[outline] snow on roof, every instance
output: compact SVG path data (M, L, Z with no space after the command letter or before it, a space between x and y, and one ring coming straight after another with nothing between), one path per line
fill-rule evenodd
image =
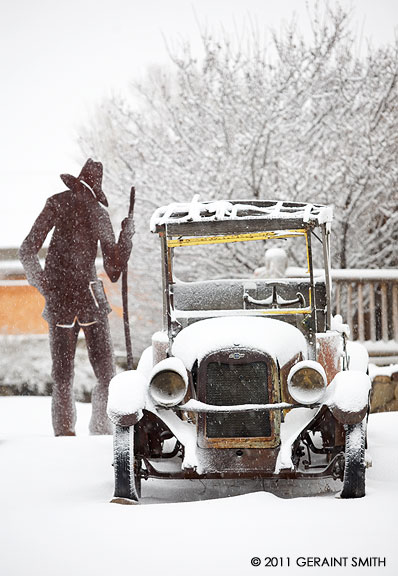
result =
M185 203L174 203L158 208L154 213L150 222L150 231L155 232L157 227L166 224L180 224L190 222L226 221L235 220L262 219L300 219L305 223L311 221L321 224L332 221L333 213L332 207L317 204L293 202L257 200L230 201L224 200L205 202L199 202L199 195L195 195L191 202Z
M304 336L296 327L276 319L256 317L235 317L212 318L198 321L182 330L176 337L172 349L173 355L181 359L189 371L196 360L200 361L208 354L218 350L231 348L239 351L239 348L247 348L262 351L272 356L282 367L293 355L302 353L303 357L307 358L307 344Z

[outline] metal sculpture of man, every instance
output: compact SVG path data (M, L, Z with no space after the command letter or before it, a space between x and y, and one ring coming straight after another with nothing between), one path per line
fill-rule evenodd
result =
M109 206L102 188L103 165L89 158L83 167L78 177L62 173L61 178L68 189L49 198L20 249L20 256L28 281L42 293L46 302L43 316L48 323L52 364L53 390L52 405L52 419L55 436L75 434L76 415L73 391L74 363L77 339L80 329L84 331L89 358L98 382L92 392L92 414L89 426L90 434L105 434L113 432L106 414L109 381L115 374L113 351L108 319L111 309L107 301L101 280L97 276L95 262L99 242L102 252L104 269L112 282L116 282L127 263L132 249L132 238L134 231L132 215L123 220L120 235L117 243L108 213L101 205ZM54 228L43 269L40 264L38 253L49 233Z

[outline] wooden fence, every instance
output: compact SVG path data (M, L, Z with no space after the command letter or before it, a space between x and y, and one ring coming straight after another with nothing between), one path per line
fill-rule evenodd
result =
M393 363L398 361L398 270L388 269L369 270L365 269L355 269L339 270L332 270L334 314L341 314L344 320L350 327L352 339L363 342L367 348L370 355L376 363Z

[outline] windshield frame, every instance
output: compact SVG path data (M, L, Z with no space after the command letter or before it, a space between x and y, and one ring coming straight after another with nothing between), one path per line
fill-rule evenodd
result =
M277 240L289 238L304 238L305 242L307 271L305 272L310 276L304 278L310 282L307 306L303 307L280 308L277 306L260 308L261 306L251 311L243 306L242 310L231 310L227 308L223 311L225 315L236 314L241 314L250 315L250 313L257 315L268 315L272 316L298 314L307 315L312 313L313 305L313 283L311 280L311 257L310 248L309 231L303 228L301 229L296 229L276 231L267 231L251 233L237 234L229 234L213 236L202 236L171 238L167 240L167 247L170 252L170 261L171 265L170 269L172 285L182 283L188 286L190 284L194 285L201 281L216 282L220 281L221 279L215 279L192 281L181 281L176 278L173 273L174 265L174 249L185 247L211 245L225 243L248 242L266 240ZM264 280L267 285L267 279L255 279L251 278L240 278L235 280L243 282L258 281ZM189 316L189 310L178 310L173 307L177 316ZM232 281L236 278L232 277L222 279L227 282ZM192 316L201 317L200 313L192 311ZM274 284L276 279L270 278L269 281L270 286ZM277 280L282 280L288 277L283 277ZM221 315L219 311L217 315Z

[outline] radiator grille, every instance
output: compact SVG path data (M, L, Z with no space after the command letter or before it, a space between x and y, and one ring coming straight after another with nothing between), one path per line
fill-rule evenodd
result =
M210 362L207 367L206 401L208 404L221 405L259 404L268 403L268 374L266 362L234 363ZM269 412L247 412L245 413L219 413L206 415L206 437L211 438L255 438L271 436L271 426Z

